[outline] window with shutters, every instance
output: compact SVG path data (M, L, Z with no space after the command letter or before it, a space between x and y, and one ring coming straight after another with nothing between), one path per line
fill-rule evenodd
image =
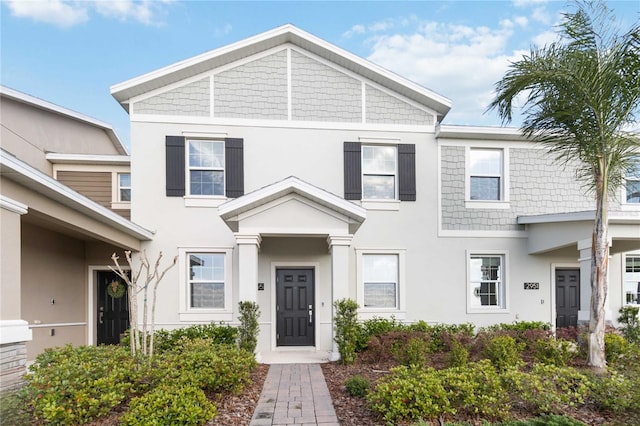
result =
M229 198L235 198L244 195L244 178L243 139L237 138L217 138L213 137L199 139L180 136L166 136L166 197L183 197L186 206L205 207L215 207Z
M415 144L391 144L387 143L344 142L344 198L348 200L361 200L363 207L369 209L398 210L400 201L416 201Z
M480 312L487 311L506 310L507 306L507 293L505 279L505 265L507 256L506 253L468 253L468 287L467 306L469 312Z

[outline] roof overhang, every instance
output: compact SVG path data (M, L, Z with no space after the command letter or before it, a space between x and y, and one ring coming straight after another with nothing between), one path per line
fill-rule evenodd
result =
M336 213L347 221L350 234L354 234L366 218L366 209L331 193L292 176L227 202L218 207L218 214L232 230L237 231L239 227L239 221L251 211L256 211L261 207L290 195L295 194L312 203L332 212Z
M47 160L53 164L59 164L108 165L130 166L130 156L126 155L108 155L86 154L72 154L48 153L45 156Z
M517 224L527 225L528 239L528 252L532 254L543 253L572 246L577 248L579 241L591 240L595 218L595 211L582 211L577 212L525 216L517 217ZM611 241L611 253L622 252L640 249L640 215L637 211L616 211L608 213L608 235Z
M7 98L27 105L56 114L102 129L111 141L118 152L125 157L128 153L126 148L111 125L107 123L77 112L57 105L32 96L12 89L5 86L0 85L0 95Z
M451 108L451 100L404 78L375 64L325 41L290 24L288 24L243 40L202 54L112 86L111 93L128 112L128 103L129 99L150 91L202 73L287 43L297 46L353 72L434 110L440 122Z
M461 139L482 140L515 141L531 141L523 135L520 129L511 127L479 126L449 125L441 125L437 130L436 137L442 139Z
M143 241L147 241L153 238L152 232L126 219L114 212L98 204L45 174L23 162L7 152L0 149L0 173L3 178L7 178L48 198L68 207L110 227L118 230L133 238Z

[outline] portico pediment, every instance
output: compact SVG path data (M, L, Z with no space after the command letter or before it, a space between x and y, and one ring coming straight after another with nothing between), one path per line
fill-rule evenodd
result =
M366 210L344 199L301 180L295 177L290 177L220 205L218 210L221 217L233 232L250 233L265 235L345 235L355 233L366 218Z

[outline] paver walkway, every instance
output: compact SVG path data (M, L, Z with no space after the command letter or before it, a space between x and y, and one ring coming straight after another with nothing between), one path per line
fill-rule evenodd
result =
M271 364L258 403L249 426L284 425L308 425L339 426L328 388L319 364Z

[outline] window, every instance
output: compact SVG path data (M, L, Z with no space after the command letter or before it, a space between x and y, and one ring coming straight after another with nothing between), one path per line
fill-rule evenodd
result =
M362 146L362 183L363 199L396 199L397 187L397 180L396 176L397 170L397 148L394 146Z
M504 281L504 273L505 255L499 254L492 255L477 254L471 254L469 257L469 284L468 307L471 310L477 309L480 310L493 308L506 309L506 289Z
M188 255L189 271L189 306L192 308L198 308L221 309L225 307L225 255L220 253L191 253Z
M625 292L625 304L640 304L640 255L630 255L625 258L624 290Z
M119 202L131 202L131 175L128 173L118 173L118 192Z
M189 171L188 175L189 183L189 195L225 196L225 156L224 141L202 140L188 140L188 163Z
M627 174L625 185L626 197L626 203L640 204L640 157L635 157L632 168Z
M397 308L398 266L398 255L367 254L363 256L364 304L364 308Z
M504 199L503 192L503 181L502 177L503 171L503 151L499 149L483 149L471 148L469 152L469 200L499 201Z

